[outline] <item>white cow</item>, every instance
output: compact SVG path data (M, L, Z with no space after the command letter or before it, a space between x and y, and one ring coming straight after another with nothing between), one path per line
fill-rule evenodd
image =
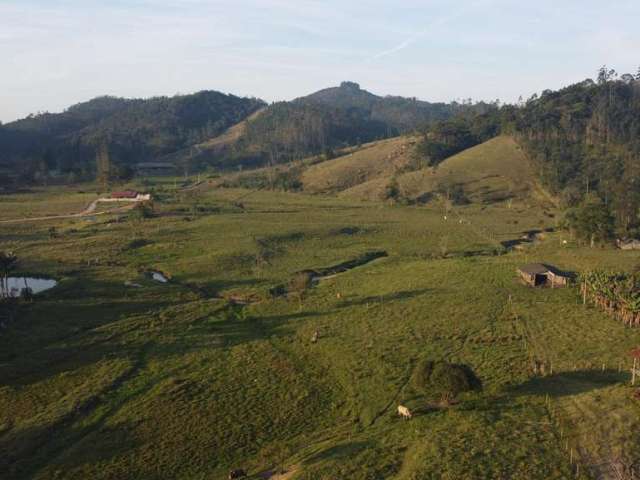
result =
M412 413L407 407L400 405L397 408L397 413L405 419L411 419L412 417Z

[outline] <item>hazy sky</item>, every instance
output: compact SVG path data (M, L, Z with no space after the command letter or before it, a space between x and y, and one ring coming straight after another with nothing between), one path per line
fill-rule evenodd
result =
M432 101L448 101L459 98L515 100L546 88L557 88L592 76L604 62L622 72L635 72L640 64L640 0L371 0L367 1L327 0L0 0L0 120L5 122L39 111L60 111L72 104L105 94L133 97L187 93L205 89L259 97L269 101L294 98L348 79L375 93L413 96Z

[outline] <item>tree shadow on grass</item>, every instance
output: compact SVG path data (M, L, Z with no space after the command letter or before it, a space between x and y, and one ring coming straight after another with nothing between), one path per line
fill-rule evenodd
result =
M397 292L390 295L370 296L349 300L345 300L339 303L338 308L347 308L357 306L361 306L369 304L383 303L403 300L415 298L436 290L432 289L428 289L421 289Z
M562 372L542 377L534 377L519 385L513 387L511 391L516 394L525 395L548 395L555 398L586 393L619 384L623 383L628 380L628 375L624 372L620 372L612 370L577 370L579 371Z
M17 431L10 431L0 439L0 448L8 453L0 459L0 471L6 472L9 478L31 478L46 469L49 475L64 472L68 473L75 469L86 471L100 464L108 464L110 460L125 456L137 446L130 427L126 425L120 425L116 427L107 427L102 425L74 428L65 420L53 424L27 428ZM74 454L56 458L60 454L75 446L76 450L72 450ZM146 472L145 478L160 479L151 472ZM82 441L89 436L95 436L90 443L84 445ZM96 444L100 444L100 448L96 448Z
M372 442L360 441L362 442L348 442L333 446L322 451L306 459L305 463L309 464L325 460L331 460L335 461L348 458L353 456L372 446Z
M324 312L301 312L294 314L289 314L255 318L248 317L244 319L231 317L225 318L204 318L187 334L182 335L180 341L175 341L170 344L163 344L159 350L165 355L171 355L188 353L201 348L228 348L251 342L279 337L293 336L295 328L287 322L308 318L323 316Z

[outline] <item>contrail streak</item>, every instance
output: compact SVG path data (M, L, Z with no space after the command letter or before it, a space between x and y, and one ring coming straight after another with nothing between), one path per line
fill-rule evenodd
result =
M449 15L437 18L432 21L420 31L410 36L397 45L389 49L380 52L367 59L366 62L371 62L398 52L406 48L415 43L424 36L434 27L446 24L462 16L476 7L490 3L493 0L482 0L474 2L470 5L455 12Z

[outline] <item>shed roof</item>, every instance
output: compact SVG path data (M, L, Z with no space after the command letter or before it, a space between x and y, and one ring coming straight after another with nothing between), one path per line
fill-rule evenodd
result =
M542 274L548 273L551 269L547 266L543 264L539 263L531 263L533 264L528 264L519 268L520 271L531 275Z
M556 276L564 277L568 278L572 276L569 272L564 272L553 266L547 264L537 263L531 263L533 264L528 264L519 268L519 271L532 275L546 274L550 273Z

